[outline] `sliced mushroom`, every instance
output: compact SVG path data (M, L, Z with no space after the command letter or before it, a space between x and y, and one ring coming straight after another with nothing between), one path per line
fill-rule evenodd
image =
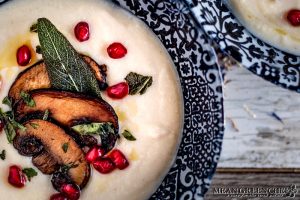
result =
M21 91L28 92L32 90L39 89L46 89L51 87L51 85L46 68L45 63L42 60L20 73L11 87L8 96L15 101L19 100ZM87 56L83 56L84 59L89 65L95 74L101 89L106 89L107 85L106 83L107 67L104 65L99 65L91 58Z
M108 87L106 79L107 73L107 66L105 65L98 65L92 58L87 56L83 56L84 59L89 65L93 71L99 84L101 90L105 90Z
M118 119L112 107L108 103L103 100L97 98L89 97L85 95L68 92L57 91L51 90L38 90L30 92L31 97L35 102L36 106L33 107L27 106L25 102L21 100L16 104L15 109L15 114L18 120L18 121L22 121L22 118L26 118L27 114L38 113L43 112L47 110L50 112L49 117L53 119L63 126L69 128L83 121L88 122L111 122L114 126L117 133L118 129Z
M38 155L33 159L36 166L40 166L44 169L43 171L48 173L52 173L54 168L57 169L57 166L68 165L75 165L68 170L68 175L72 181L80 187L83 188L86 184L90 176L90 168L88 164L85 159L84 153L76 143L63 129L52 123L47 121L37 119L35 120L31 120L25 123L26 131L18 131L18 136L14 139L21 140L23 138L34 137L42 143L44 149L44 153ZM67 144L67 149L62 147ZM20 152L19 146L15 146L19 150Z
M29 136L20 137L16 137L13 142L14 147L18 149L19 153L24 156L30 156L28 157L34 156L40 154L43 150L43 145L39 139L35 137L28 135Z
M8 95L11 99L16 100L20 99L20 95L21 91L27 92L31 90L46 88L50 88L51 86L50 82L44 62L40 61L27 69L20 73L11 87L9 91Z
M32 163L44 174L52 174L59 169L60 166L56 159L49 153L46 151L45 151L40 154L32 158Z

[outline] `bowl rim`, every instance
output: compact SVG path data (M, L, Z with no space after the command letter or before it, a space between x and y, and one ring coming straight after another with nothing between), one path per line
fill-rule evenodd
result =
M300 92L300 69L299 65L300 61L300 56L293 55L278 49L261 40L250 32L244 27L226 5L227 0L204 0L198 1L186 0L189 4L194 15L200 25L209 38L213 40L220 48L222 52L234 59L253 73L274 84L293 91Z

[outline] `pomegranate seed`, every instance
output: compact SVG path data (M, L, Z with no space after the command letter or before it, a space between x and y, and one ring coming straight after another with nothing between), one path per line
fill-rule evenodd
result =
M69 199L67 200L78 200L80 196L80 190L78 186L73 184L64 184L61 189L61 193L66 197Z
M110 98L117 99L121 99L128 95L129 91L129 87L127 83L126 82L123 82L119 83L115 85L111 86L107 88L107 94Z
M292 9L294 10L290 10L287 15L287 18L291 25L296 26L300 26L300 10Z
M4 128L5 124L3 120L1 118L0 121L0 132L2 132Z
M18 64L21 66L25 66L28 65L31 59L31 53L30 48L26 45L24 45L20 47L17 51L17 56L16 54Z
M113 162L108 158L99 158L101 159L97 159L93 164L94 168L99 172L103 174L106 174L112 172L115 168L115 166Z
M102 147L96 146L92 148L87 152L87 153L85 157L86 159L86 161L90 162L88 163L93 163L96 159L101 158L105 153L104 149L100 148Z
M11 185L15 187L20 188L24 187L24 186L26 182L26 178L21 169L21 168L15 165L11 166L10 165L9 172L8 181Z
M111 58L115 59L119 59L123 57L127 54L127 49L120 43L119 43L115 42L117 43L112 43L107 49L108 54Z
M129 166L129 162L128 161L124 155L120 150L116 149L112 151L110 152L112 153L109 153L108 157L111 159L118 169L122 170L128 167Z
M68 200L64 195L60 193L55 193L57 194L53 194L50 198L50 200Z
M78 41L83 42L83 41L87 41L89 39L90 35L89 28L89 24L86 22L80 22L75 26L74 31L75 35Z

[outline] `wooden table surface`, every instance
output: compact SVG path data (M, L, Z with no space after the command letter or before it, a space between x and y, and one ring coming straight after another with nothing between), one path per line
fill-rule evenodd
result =
M300 173L241 173L219 172L215 174L215 175L210 188L208 192L205 197L206 200L222 200L245 199L252 199L259 200L263 199L272 200L278 200L291 199L300 200ZM298 192L297 192L295 198L239 198L227 197L223 195L218 195L215 190L218 188L239 187L261 187L265 188L270 187L275 187L277 188L286 186L290 186L294 183L297 187Z
M218 171L213 178L212 185L205 199L211 200L220 199L248 199L246 198L228 198L214 194L214 188L226 186L263 186L261 187L284 186L294 184L298 186L298 195L293 199L300 199L300 119L300 94L286 90L267 82L241 67L235 66L226 71L224 95L225 99L224 105L225 109L226 126L222 152L218 166ZM252 198L255 199L264 199L262 198Z

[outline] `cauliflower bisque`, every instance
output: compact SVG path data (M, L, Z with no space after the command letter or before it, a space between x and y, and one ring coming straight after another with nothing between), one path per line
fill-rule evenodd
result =
M18 127L16 136L7 134L7 130L0 133L0 151L5 150L6 154L5 159L0 161L0 199L19 200L49 200L50 196L56 193L65 196L78 194L70 194L75 184L82 188L80 196L81 200L97 200L101 199L112 200L140 200L149 198L159 185L171 166L176 154L182 131L183 117L181 90L173 62L164 47L152 32L134 16L103 0L53 0L49 1L39 0L15 0L0 6L0 24L2 28L0 32L0 71L2 82L0 96L1 100L8 96L12 98L15 119L22 127ZM81 94L76 84L78 80L69 72L66 83L60 84L49 70L56 61L61 63L54 66L64 68L72 56L77 62L73 67L90 65L91 69L86 69L92 85L94 80L103 81L101 97L97 98L88 94ZM117 139L100 135L99 148L104 146L104 142L111 142L106 145L107 151L88 151L87 142L82 145L77 142L88 135L90 130L105 125L111 125L106 130L108 134L116 130L120 133ZM15 177L17 168L34 169L38 175L33 175L30 182L26 171L22 170L28 178L24 186L22 180ZM51 34L62 37L52 26L51 21L72 45L60 47L56 40L51 40ZM63 53L75 49L83 58L74 55L61 56L59 48L66 49ZM77 92L56 90L69 84L74 85ZM133 89L132 78L144 83ZM69 130L82 134L79 139L69 134ZM60 173L67 168L67 178L61 180ZM42 111L42 118L33 119L32 115ZM7 122L11 122L7 115L2 113L0 118ZM8 105L1 105L3 111L11 110ZM98 93L98 85L90 91ZM59 185L62 180L67 182L63 185ZM17 181L22 182L17 188ZM37 22L37 27L31 26ZM105 87L106 82L111 87ZM113 147L109 146L114 140ZM99 157L94 160L95 154Z
M287 18L289 11L294 10L300 9L300 1L296 0L232 0L227 0L231 8L234 13L239 19L249 30L252 33L266 42L277 48L295 55L300 55L300 30L299 26L293 26Z

